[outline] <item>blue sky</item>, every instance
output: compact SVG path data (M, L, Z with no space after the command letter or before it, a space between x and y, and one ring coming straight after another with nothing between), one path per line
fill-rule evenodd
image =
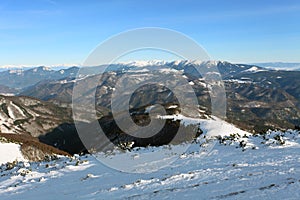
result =
M247 63L252 62L273 62L277 61L290 62L300 62L300 1L294 1L286 0L282 1L240 0L171 0L153 0L149 1L143 0L103 0L96 1L88 0L84 1L50 0L1 0L0 5L0 66L7 65L34 65L43 64L48 65L55 64L82 63L92 50L100 43L111 36L130 29L145 27L160 27L172 29L183 33L194 39L205 48L213 59Z

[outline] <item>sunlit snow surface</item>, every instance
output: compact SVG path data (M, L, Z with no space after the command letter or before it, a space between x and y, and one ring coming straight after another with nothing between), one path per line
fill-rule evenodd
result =
M114 170L103 165L92 156L76 156L72 158L61 157L56 161L37 163L27 163L19 162L13 169L7 170L5 165L1 166L0 187L0 199L18 200L23 199L119 199L217 199L300 199L300 137L298 131L288 131L284 132L269 132L264 136L244 136L231 140L227 140L221 145L218 141L211 151L201 151L200 143L194 143L190 146L193 150L179 156L179 158L169 166L158 171L149 173L125 173ZM154 147L138 150L143 152L152 151ZM247 145L241 149L240 141L246 141ZM281 145L278 138L285 142ZM163 151L167 147L158 147ZM125 164L130 166L130 161Z
M12 162L16 160L21 161L25 161L25 160L22 155L20 149L20 145L18 144L10 143L6 143L0 142L0 151L1 155L0 156L0 165L8 162Z

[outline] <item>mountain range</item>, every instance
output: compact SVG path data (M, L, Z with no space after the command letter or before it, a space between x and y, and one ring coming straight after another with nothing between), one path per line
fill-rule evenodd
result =
M67 77L75 77L78 70L78 67L73 67L66 69L62 69L57 71L50 68L41 66L41 67L34 68L25 70L21 69L8 70L6 71L0 72L0 85L6 86L10 88L13 88L20 91L21 90L25 88L33 85L41 81L50 80L55 80Z
M300 72L294 71L268 70L258 66L238 64L233 64L228 62L216 61L203 62L177 61L173 62L157 63L152 62L148 65L145 63L135 63L114 65L114 69L119 73L108 71L101 75L94 75L78 81L98 79L105 79L105 84L101 86L97 87L96 95L97 101L100 111L104 112L104 108L108 109L111 96L114 86L119 78L125 73L129 72L141 77L146 76L149 70L153 70L153 68L166 69L173 69L173 71L166 71L162 73L176 73L187 78L195 91L200 105L210 111L210 99L206 83L197 72L194 65L201 65L217 67L224 81L226 90L228 107L227 112L228 120L235 124L242 124L243 128L250 130L260 131L270 128L292 128L296 125L299 125L299 119L300 83L298 79ZM37 98L48 101L71 103L73 87L75 80L74 78L68 78L57 81L46 81L40 82L28 88L19 94ZM150 100L146 94L136 94L136 98L132 97L132 101L135 107L140 107L155 103L155 99L167 99L168 93L166 89L160 88L160 92L153 94ZM169 97L169 102L175 100ZM94 95L87 93L85 95ZM127 80L130 82L135 80Z
M1 104L0 113L2 117L1 132L29 134L35 137L39 137L41 141L71 153L77 153L85 151L79 138L72 120L71 108L73 88L75 83L86 82L97 80L102 80L102 84L97 86L96 93L87 90L84 95L96 98L96 105L98 121L107 131L122 136L120 141L127 142L134 139L125 135L116 125L111 113L111 98L116 85L122 76L129 73L135 78L126 79L126 84L134 85L137 80L149 76L158 82L162 74L171 78L179 77L186 79L196 94L199 105L196 109L190 108L188 112L181 110L176 97L169 89L161 85L146 85L136 90L130 99L130 111L134 120L137 124L149 124L149 118L148 107L160 103L171 114L180 113L187 116L196 111L194 116L211 117L211 100L209 90L210 86L197 71L197 67L217 68L224 83L227 100L227 116L225 120L248 132L261 133L269 129L291 129L300 127L300 79L299 81L300 71L272 70L257 65L235 64L223 61L208 61L204 62L183 60L169 62L159 61L119 63L108 66L89 67L87 74L81 74L79 78L75 79L81 68L75 67L62 70L54 70L44 67L33 68L28 70L9 70L0 73L1 92L16 95L12 97L1 96ZM162 145L156 141L164 141L165 138L154 138L150 141L135 141L142 146L153 145ZM163 131L177 129L179 125L170 121ZM88 127L96 121L83 121L84 127ZM171 106L178 106L178 109L167 109ZM113 141L116 135L112 134L110 137ZM121 98L117 101L122 104L123 99ZM126 91L120 96L127 96ZM181 91L187 96L186 91ZM103 67L107 68L102 72Z

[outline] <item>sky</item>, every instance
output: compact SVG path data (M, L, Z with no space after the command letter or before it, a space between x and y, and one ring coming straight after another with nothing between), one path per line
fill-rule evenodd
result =
M11 65L34 65L81 64L94 49L102 42L114 35L131 29L147 27L158 27L171 29L182 33L192 38L203 47L213 60L223 60L235 63L280 62L300 62L300 1L280 0L266 1L256 0L146 0L88 0L84 1L54 0L1 0L0 5L0 66Z

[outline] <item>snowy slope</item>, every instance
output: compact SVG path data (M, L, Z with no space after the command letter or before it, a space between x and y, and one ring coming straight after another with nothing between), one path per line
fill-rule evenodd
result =
M299 189L300 183L300 157L299 153L300 147L300 141L299 132L293 131L283 132L270 132L263 136L240 137L217 144L211 152L195 151L200 149L199 144L193 143L194 151L181 155L177 161L164 169L154 172L141 174L123 173L104 166L91 156L84 156L71 158L61 157L57 160L49 162L25 164L21 162L13 169L5 171L5 166L1 166L0 189L1 200L28 199L32 200L39 199L145 199L151 198L156 199L271 199L300 199ZM239 148L240 141L246 139L250 145L246 148ZM280 145L278 137L286 142Z
M160 118L164 119L168 119L181 120L182 123L187 125L190 124L199 124L199 126L206 136L212 137L216 136L220 136L229 135L235 133L237 133L241 135L247 135L251 134L247 132L240 129L229 123L214 116L208 119L194 118L187 117L180 114L176 115L171 115L161 116Z
M0 132L2 133L25 134L23 133L29 134L36 137L40 135L48 132L59 125L67 121L69 120L65 118L71 118L71 116L68 116L68 109L60 107L56 105L46 102L32 98L23 96L0 96Z
M11 143L6 143L0 142L0 154L1 152L0 159L0 164L3 164L8 162L12 162L17 160L18 161L25 161L20 150L20 146L19 144Z

